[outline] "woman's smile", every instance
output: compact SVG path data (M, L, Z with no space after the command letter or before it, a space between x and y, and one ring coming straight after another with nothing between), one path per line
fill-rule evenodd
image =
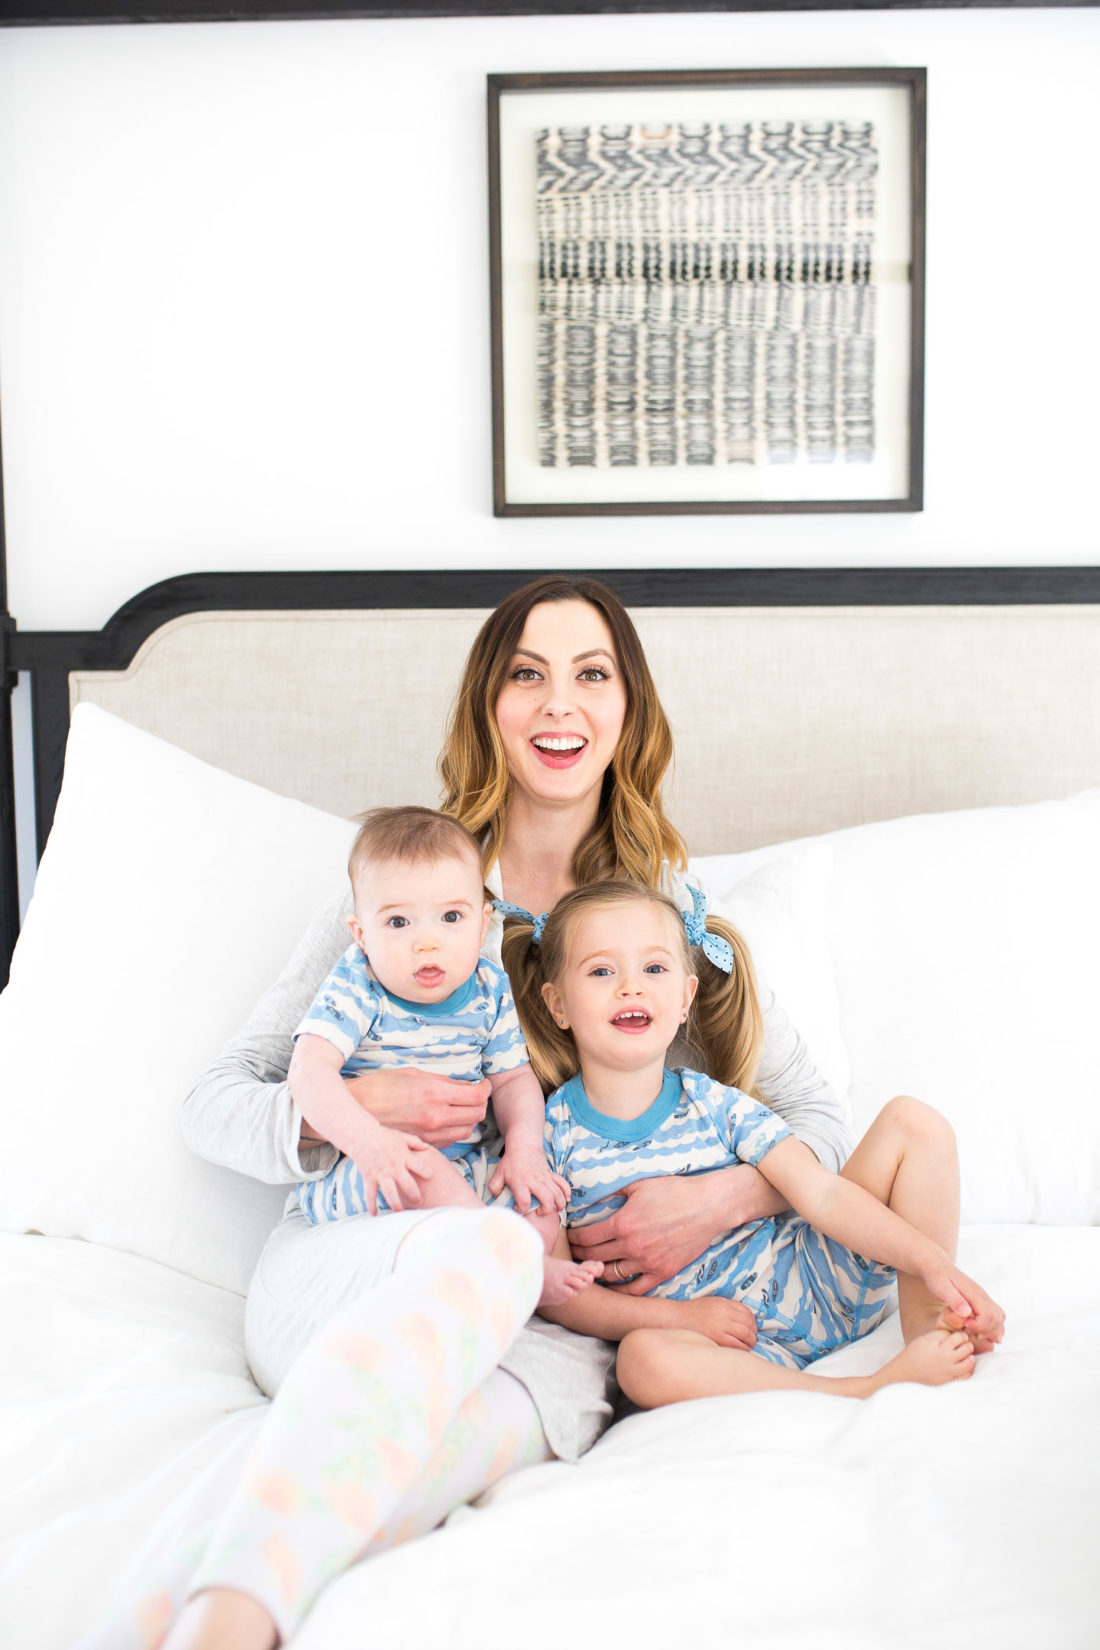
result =
M543 765L555 769L565 769L576 766L580 761L589 741L580 735L570 734L541 733L533 736L530 742Z

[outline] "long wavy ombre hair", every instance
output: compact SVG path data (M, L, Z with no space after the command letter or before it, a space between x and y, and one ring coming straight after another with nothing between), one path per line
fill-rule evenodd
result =
M512 782L496 717L496 706L531 609L543 603L582 601L597 609L607 624L626 691L626 709L619 743L605 776L596 822L576 850L572 870L578 886L606 877L627 877L648 886L657 886L665 859L677 870L686 864L686 844L665 815L660 788L674 753L671 732L634 625L621 602L607 586L592 578L552 575L530 583L505 598L488 617L470 650L438 763L444 789L442 807L482 841L486 869L496 861L503 841Z
M683 1032L693 1063L717 1081L763 1099L755 1086L763 1040L763 1021L751 956L740 934L721 917L707 917L706 931L727 938L733 950L733 966L729 975L712 963L701 949L690 945L678 907L663 893L635 883L611 879L576 888L561 898L547 919L538 946L533 943L533 924L509 918L505 925L502 953L534 1071L548 1094L577 1072L580 1062L573 1034L555 1023L542 996L543 983L560 981L567 965L575 930L586 913L647 901L668 914L680 943L686 973L696 975L699 982Z

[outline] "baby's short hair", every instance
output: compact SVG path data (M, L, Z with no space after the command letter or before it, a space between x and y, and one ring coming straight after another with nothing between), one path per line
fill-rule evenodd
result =
M395 807L376 807L359 816L359 829L349 854L348 873L354 888L358 876L369 862L397 860L412 864L424 863L446 858L469 858L480 872L482 850L473 835L456 819L426 807L410 805Z

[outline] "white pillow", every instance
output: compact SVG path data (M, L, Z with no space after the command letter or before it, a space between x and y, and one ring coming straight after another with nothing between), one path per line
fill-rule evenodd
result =
M832 849L821 844L786 853L697 857L689 863L706 888L710 909L732 922L747 940L761 983L771 988L801 1035L816 1065L843 1099L849 1083L850 1066L839 1023L839 1003L826 933L826 911L832 864Z
M85 1239L146 1256L208 1282L243 1293L264 1239L278 1218L287 1193L206 1163L189 1152L177 1122L182 1098L274 978L313 912L343 874L353 828L347 822L233 777L88 704L74 711L58 808L0 1009L0 1084L4 1147L0 1172L0 1228Z
M841 1027L852 1062L851 1104L860 1132L892 1094L912 1092L944 1112L957 1132L963 1175L963 1219L969 1222L1100 1223L1100 1063L1096 1044L1100 1018L1100 789L1062 801L910 818L832 833L833 869L829 900L829 939L841 1004Z
M969 1223L1100 1224L1100 1070L1095 1045L1100 1014L1100 788L1061 801L902 818L728 856L728 875L747 878L777 860L825 847L833 853L825 932L840 1006L840 1031L851 1062L850 1104L857 1133L862 1134L886 1101L897 1093L914 1093L948 1116L957 1134L962 1171L962 1219Z

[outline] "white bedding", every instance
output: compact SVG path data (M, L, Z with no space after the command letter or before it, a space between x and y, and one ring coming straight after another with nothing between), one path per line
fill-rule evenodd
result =
M696 861L716 903L742 924L767 978L850 1103L859 1133L891 1093L907 1089L944 1111L958 1132L963 1166L963 1263L1008 1309L1007 1339L970 1382L939 1390L897 1386L867 1402L788 1393L701 1402L626 1420L574 1468L555 1463L516 1476L426 1540L358 1567L330 1588L295 1641L295 1650L498 1650L610 1641L640 1650L706 1650L710 1645L830 1650L1100 1650L1100 1091L1097 1062L1100 790L1063 801L892 821L755 854ZM248 1009L343 866L348 824L225 775L87 705L75 714L61 803L0 1011L0 1322L0 1650L65 1650L115 1599L221 1507L265 1408L242 1356L243 1290L285 1190L193 1159L178 1129L180 1099ZM871 1367L897 1346L896 1322L820 1367ZM76 978L59 1049L57 971L60 955Z
M1002 1226L967 1228L959 1257L1007 1307L1008 1335L972 1381L941 1390L895 1386L867 1402L777 1394L702 1401L623 1421L574 1469L557 1463L521 1472L427 1540L359 1566L328 1591L296 1642L299 1650L371 1644L391 1650L494 1650L517 1643L556 1650L573 1635L653 1646L675 1643L866 1650L1095 1649L1100 1642L1100 1381L1100 1229ZM241 1298L149 1261L75 1240L4 1236L0 1242L0 1311L8 1328L0 1373L4 1420L0 1642L13 1650L62 1650L110 1604L122 1573L143 1570L157 1551L201 1525L224 1498L264 1405L242 1358ZM818 1366L840 1373L883 1361L898 1340L892 1319L871 1338ZM476 1610L469 1609L472 1575L491 1579Z

